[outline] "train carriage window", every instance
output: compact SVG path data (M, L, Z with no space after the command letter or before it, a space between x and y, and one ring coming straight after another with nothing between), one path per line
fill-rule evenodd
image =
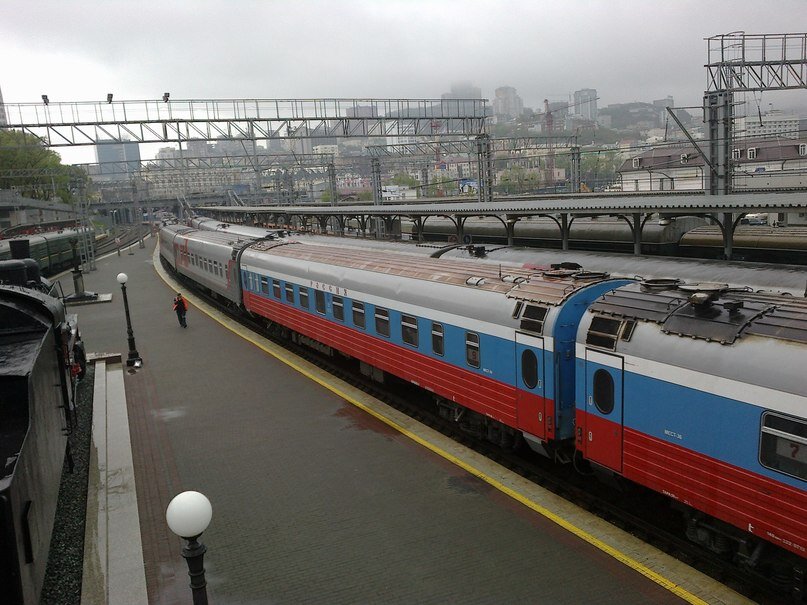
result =
M247 276L248 288L250 291L254 291L255 289L253 286L253 275L250 273L248 273Z
M767 468L807 481L807 423L803 420L772 413L767 411L762 418L760 449L760 463Z
M612 375L607 370L599 369L594 372L593 379L593 400L598 410L603 414L608 414L612 412L614 408L614 381Z
M285 285L285 293L286 301L293 304L294 302L294 289L293 284L287 283Z
M469 365L476 368L479 368L481 364L480 347L478 334L471 332L466 332L466 360Z
M402 338L403 342L414 347L418 347L418 326L416 317L408 315L402 315L401 322Z
M534 389L538 384L538 362L537 357L533 351L529 349L525 349L521 354L522 378L524 385L529 389Z
M332 296L332 302L333 314L334 318L340 321L344 321L344 305L343 298L338 296Z
M586 344L611 350L615 350L617 338L620 330L621 324L620 320L608 318L600 316L595 316L592 319L586 338Z
M442 356L444 355L444 329L441 323L432 322L432 349L435 354Z
M272 290L274 298L280 299L281 297L281 292L280 283L278 280L274 279L272 281Z
M518 318L520 314L523 307L523 301L517 301L514 308L512 316L514 319Z
M261 289L262 293L267 294L269 293L268 277L262 276L260 278L261 285Z
M525 307L522 315L520 327L521 329L541 334L543 329L543 323L547 313L547 308L527 304Z
M326 306L325 293L319 290L315 290L315 307L317 312L325 316L326 310Z
M365 328L365 308L364 303L353 301L352 304L352 316L354 325L361 328Z
M382 336L389 337L390 335L389 310L380 308L376 308L375 315L375 329L378 334Z
M306 309L309 309L309 289L306 287L300 287L299 291L300 299L300 306Z
M624 341L630 341L634 330L636 326L636 321L632 320L624 322L620 338Z

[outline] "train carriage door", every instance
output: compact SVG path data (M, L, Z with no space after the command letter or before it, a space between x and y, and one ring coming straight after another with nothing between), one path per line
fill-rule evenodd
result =
M516 402L517 424L519 429L543 439L547 439L547 433L551 431L551 418L547 418L547 412L545 404L544 355L544 339L516 332Z
M619 356L586 349L585 374L585 419L584 436L586 457L592 461L622 473L623 409L623 358Z

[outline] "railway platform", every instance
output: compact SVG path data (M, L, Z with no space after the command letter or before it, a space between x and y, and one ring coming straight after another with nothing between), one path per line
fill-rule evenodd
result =
M128 273L127 291L133 329L143 368L123 370L126 414L117 414L115 423L128 423L134 480L123 485L100 481L97 489L128 490L135 493L147 602L153 605L188 603L191 596L180 541L167 527L164 511L173 496L189 488L206 494L213 506L213 520L201 539L208 547L205 563L210 601L217 604L304 603L585 603L602 604L745 603L742 597L707 577L343 383L230 321L182 289L190 305L187 330L180 327L170 306L177 287L162 280L152 239L143 250L97 260L97 270L84 276L88 290L114 293L112 302L75 307L88 352L127 352L127 332L116 274ZM107 558L115 556L116 544L111 541Z

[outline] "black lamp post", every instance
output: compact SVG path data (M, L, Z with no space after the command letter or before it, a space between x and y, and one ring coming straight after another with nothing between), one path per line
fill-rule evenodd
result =
M209 500L203 494L193 491L185 491L174 497L166 509L166 520L171 531L187 541L187 546L183 546L182 555L186 560L188 566L193 599L193 605L208 605L203 557L207 549L198 539L208 526L212 517L212 507Z
M117 280L121 287L122 292L127 326L128 344L129 349L127 361L127 366L131 366L138 368L142 366L143 361L136 349L135 340L131 324L128 301L126 287L126 283L129 277L124 273L117 274Z

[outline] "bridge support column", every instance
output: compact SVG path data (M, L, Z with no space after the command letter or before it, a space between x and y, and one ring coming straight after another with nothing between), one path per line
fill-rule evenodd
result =
M465 236L464 231L464 224L468 217L456 216L457 241L458 244L462 244Z
M568 217L568 213L561 213L561 236L562 250L567 251L569 250L569 245L570 227Z
M520 218L508 215L506 217L505 224L507 240L507 246L514 246L514 231L515 225Z
M423 217L416 217L412 219L414 223L416 240L419 242L424 242L423 232L424 226L424 221Z
M634 255L641 255L642 251L641 244L641 236L642 228L641 213L632 213L633 243Z
M734 221L734 214L728 212L723 214L724 236L724 252L725 260L731 260L733 252Z

